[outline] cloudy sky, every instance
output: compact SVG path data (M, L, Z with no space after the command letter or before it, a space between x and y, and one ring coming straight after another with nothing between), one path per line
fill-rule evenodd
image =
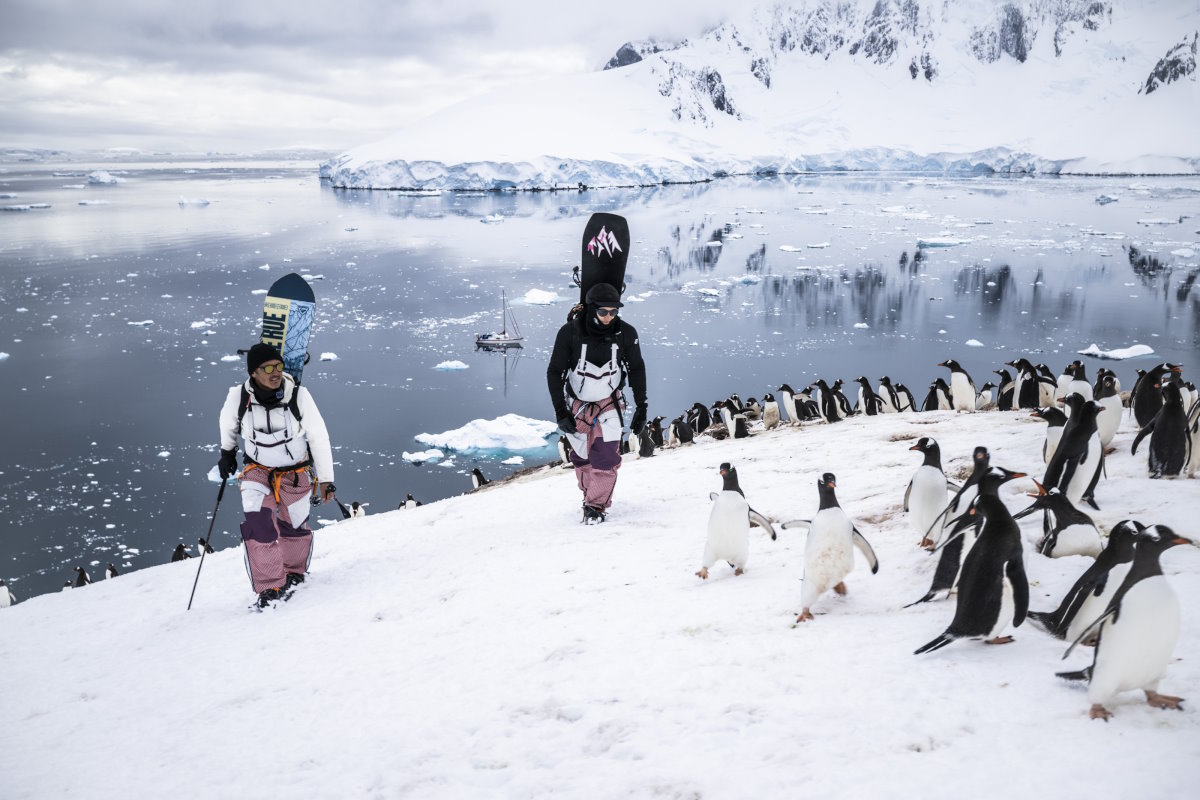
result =
M625 41L652 37L681 38L696 35L721 19L718 0L615 0L589 5L551 0L197 0L175 3L158 0L0 0L0 146L92 149L128 146L147 150L244 152L272 148L308 147L339 150L380 139L401 126L438 109L504 85L545 75L597 70Z

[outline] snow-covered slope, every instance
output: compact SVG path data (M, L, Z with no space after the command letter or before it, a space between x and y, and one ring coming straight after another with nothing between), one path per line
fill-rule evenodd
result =
M922 459L908 449L920 435L938 438L949 474L962 478L974 445L989 445L994 463L1040 476L1043 424L1024 415L993 413L872 417L704 444L624 464L610 521L582 528L574 477L556 468L452 500L328 526L318 533L311 577L290 602L264 614L253 613L239 548L207 558L192 612L184 612L197 562L164 565L0 610L0 793L8 800L74 795L96 798L159 797L923 797L1184 797L1194 791L1200 754L1200 717L1190 701L1182 712L1153 709L1134 691L1119 697L1110 723L1088 720L1086 692L1053 676L1090 663L1087 651L1061 661L1065 645L1025 623L1008 646L961 641L921 658L911 652L944 630L953 614L953 600L901 608L926 592L935 560L922 551L901 507L905 484ZM811 516L817 508L816 479L826 470L838 474L838 498L874 546L882 567L872 576L858 556L845 596L818 600L815 620L797 627L804 535L784 529L776 542L755 531L744 576L718 564L707 581L697 579L712 491L719 488L718 464L733 461L753 507L778 520ZM1148 480L1144 453L1131 457L1128 426L1096 492L1104 530L1124 517L1165 524L1195 538L1200 480ZM1200 550L1181 546L1164 555L1163 567L1182 602L1184 627L1160 691L1195 700L1200 676ZM1088 562L1082 556L1050 560L1025 547L1033 609L1050 609ZM1012 510L1026 505L1027 479L1007 485L1002 495ZM1026 519L1027 544L1040 534L1040 519Z
M967 172L981 170L1057 173L1192 173L1200 169L1200 90L1195 69L1200 5L1176 0L1019 0L1010 1L808 0L794 3L752 6L695 41L627 43L603 71L525 85L457 106L412 125L386 140L354 149L323 164L321 173L337 186L384 188L517 188L633 185L702 180L730 172L882 169Z

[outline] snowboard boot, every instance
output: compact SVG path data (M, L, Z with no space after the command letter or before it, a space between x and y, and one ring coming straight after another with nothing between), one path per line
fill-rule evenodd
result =
M283 588L284 591L288 590L304 582L306 578L306 574L288 572L286 576Z
M265 590L259 594L257 605L259 609L265 609L272 603L282 598L282 590L273 588Z
M601 508L586 504L583 505L583 516L582 521L584 525L603 523L606 518L606 512Z

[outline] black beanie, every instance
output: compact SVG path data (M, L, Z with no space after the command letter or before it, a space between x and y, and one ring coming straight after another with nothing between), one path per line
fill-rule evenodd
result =
M588 306L621 307L624 305L620 302L620 293L616 288L609 284L605 283L597 283L588 290L586 297L586 302Z
M282 356L274 346L260 342L251 347L247 355L247 369L249 374L253 374L260 366L271 361L283 361Z

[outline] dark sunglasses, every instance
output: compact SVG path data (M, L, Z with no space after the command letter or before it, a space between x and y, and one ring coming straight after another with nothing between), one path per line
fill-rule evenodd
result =
M614 308L610 309L600 308L596 312L598 317L612 317L617 315L618 311Z
M283 371L285 365L281 364L266 364L259 367L260 370L269 375L275 372Z

